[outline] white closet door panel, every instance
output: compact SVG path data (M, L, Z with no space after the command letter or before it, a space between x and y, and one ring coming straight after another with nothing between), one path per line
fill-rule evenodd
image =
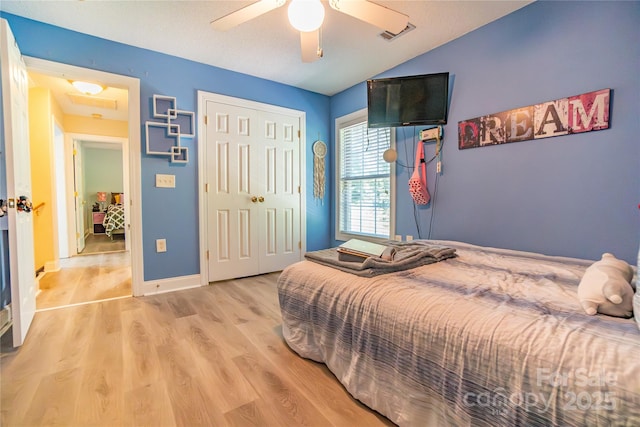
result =
M237 165L236 171L237 175L236 179L238 184L237 193L240 194L249 195L251 190L251 153L250 155L251 146L247 144L238 144L237 159L236 163Z
M217 178L216 183L216 189L218 193L229 193L229 141L224 141L222 142L217 142L216 146L217 150L216 175Z
M259 156L252 143L257 125L257 111L209 101L206 105L206 115L211 118L206 125L207 141L207 154L206 167L208 176L213 177L216 181L213 186L214 191L207 192L209 267L208 276L210 281L214 281L259 274L259 268L257 231L258 221L258 205L252 201L252 175L257 167L254 163Z
M243 209L238 212L237 242L238 240L238 259L249 259L253 256L252 241L256 236L252 236L251 223L251 212L247 209Z
M217 210L217 234L218 238L217 243L217 261L230 261L231 246L230 239L229 240L230 224L229 211L225 210Z
M261 205L261 214L263 227L259 231L261 235L260 258L261 271L266 272L280 270L300 259L300 210L301 200L299 191L300 179L300 145L298 136L300 127L299 118L282 114L266 112L260 112L260 123L262 127L260 134L265 136L262 142L265 156L261 174L264 178L264 201Z
M265 154L264 173L264 177L263 177L265 185L264 192L265 195L272 195L276 193L277 168L278 166L276 159L277 151L275 147L265 147L264 150Z

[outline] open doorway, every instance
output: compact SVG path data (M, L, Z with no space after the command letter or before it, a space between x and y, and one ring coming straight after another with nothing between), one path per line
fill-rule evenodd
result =
M74 178L66 190L68 194L74 193L74 205L75 215L68 220L75 220L76 245L70 244L70 253L77 254L111 253L130 250L130 246L126 226L129 215L129 207L124 201L129 184L128 163L128 140L124 138L114 138L91 135L67 134L67 144L73 147L73 155L68 165ZM69 241L73 241L74 235L69 235Z
M70 80L42 73L30 72L30 96L34 104L29 113L29 122L40 126L39 139L31 143L33 152L31 173L33 198L39 201L34 222L34 245L36 265L45 274L39 275L35 310L49 309L132 295L131 278L131 257L119 252L126 252L126 220L129 206L124 203L129 183L127 90L116 88L106 91L102 97L81 93L73 87ZM80 260L73 258L79 255L93 255ZM52 124L51 133L46 132L48 123ZM107 87L100 82L101 89Z
M139 135L132 139L139 127L139 84L121 80L115 75L27 58L27 69L32 84L42 88L49 94L57 114L51 116L53 140L50 151L54 167L50 175L52 198L49 209L53 211L55 262L45 264L43 270L47 273L38 280L39 291L36 300L36 309L40 310L134 295L136 283L141 284L141 235L131 232L131 225L139 216L139 165L131 163L131 152L139 152ZM70 90L72 78L99 82L104 87L113 87L117 92L116 99L107 96L91 98ZM120 221L106 231L102 219L111 205L121 210ZM76 168L76 155L84 157L84 167ZM128 111L130 100L135 100L133 107L136 112ZM98 200L100 193L106 193L104 200ZM130 180L132 170L136 175ZM120 116L114 117L116 109ZM60 96L64 102L57 101Z

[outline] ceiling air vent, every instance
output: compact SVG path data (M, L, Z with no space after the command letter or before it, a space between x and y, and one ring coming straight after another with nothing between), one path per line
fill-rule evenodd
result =
M386 31L378 35L387 41L391 41L411 31L416 28L414 24L408 23L406 27L400 32L396 34L392 33L393 32Z

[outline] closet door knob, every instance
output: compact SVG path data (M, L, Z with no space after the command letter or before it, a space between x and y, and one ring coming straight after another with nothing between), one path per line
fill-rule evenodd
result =
M252 196L251 198L251 202L256 203L258 200L259 199L255 196Z
M265 201L263 200L265 200L263 196L260 196L258 199L258 201L261 203Z

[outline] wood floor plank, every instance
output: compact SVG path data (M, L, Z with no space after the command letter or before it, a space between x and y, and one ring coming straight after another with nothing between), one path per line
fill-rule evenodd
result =
M56 364L62 353L62 345L66 339L67 330L71 316L54 311L37 314L32 322L30 330L20 351L10 348L3 352L0 359L3 377L10 381L19 378L35 376L42 376L57 371ZM48 357L38 357L45 353Z
M122 370L106 365L93 365L84 369L75 411L75 419L78 425L91 426L118 426L123 424L123 415L124 397L121 392L123 379Z
M128 296L132 295L131 280L130 255L128 251L108 254L95 254L70 258L61 260L61 270L54 272L49 272L40 279L39 287L40 291L36 298L36 306L38 310L53 308L73 304L84 303L97 300Z
M207 327L207 323L198 316L192 316L177 320L186 342L189 346L191 361L198 371L198 377L206 385L203 389L209 401L216 402L220 409L224 413L244 405L258 398L258 395L239 369L227 357L223 349L226 344Z
M162 345L166 343L170 343L180 338L176 335L175 326L175 322L176 318L171 309L167 298L170 294L162 294L145 297L142 305L143 309L142 311L144 318L139 321L145 321L148 325L152 326L148 335L155 346Z
M299 391L297 387L289 378L283 377L277 373L273 366L268 363L258 354L247 354L233 358L235 362L263 399L269 398L270 405L263 407L263 412L270 421L268 425L281 425L314 426L322 427L332 425L327 418L305 397Z
M126 246L125 238L117 238L112 239L105 234L90 234L85 240L85 246L81 253L83 255L87 255L96 253L115 252L121 252L125 250Z
M157 348L159 358L165 374L164 378L177 426L204 426L219 425L223 422L221 410L217 407L218 402L207 401L203 389L204 385L199 380L198 372L191 362L191 355L186 351L182 342L178 341L162 345Z
M180 292L175 292L166 296L166 299L168 306L175 317L177 318L195 315L196 311L184 294Z
M16 350L3 348L0 359L0 420L3 426L137 426L169 427L194 426L321 426L325 427L360 426L394 426L389 421L352 398L324 365L301 358L288 347L282 336L276 282L278 273L228 281L176 293L114 300L37 312L24 345ZM106 277L110 269L100 267L95 274ZM87 273L76 272L78 278ZM105 264L114 263L105 258Z
M121 315L122 310L121 307L121 300L117 300L105 301L105 302L96 306L97 311L96 314L96 324L101 326L98 330L107 334L121 332L122 328Z
M296 383L299 390L308 400L312 402L325 417L338 425L348 420L350 426L367 426L382 422L383 424L389 421L351 397L344 387L339 383L325 365L300 357L288 347L282 336L281 325L270 327L262 323L248 323L237 326L239 330L253 342L261 352L261 356L268 360L282 376L286 376ZM322 395L324 399L315 399L317 395ZM390 422L386 425L392 426L394 424ZM313 377L313 381L308 380Z
M75 417L75 405L78 394L80 384L81 368L72 368L63 370L46 376L41 379L39 386L34 397L30 402L29 409L17 425L32 426L63 425L73 425L73 421Z
M30 409L31 404L34 400L34 397L42 380L41 376L29 376L11 380L11 386L2 390L0 402L0 425L5 426L16 426L21 425ZM7 384L10 380L3 377L2 382Z
M56 363L57 370L71 369L81 365L83 360L87 358L89 354L88 344L95 325L95 317L97 305L88 305L69 307L68 312L69 318L67 324L67 328L64 341L61 343L62 349L60 352L60 357Z
M226 320L223 313L224 309L223 306L220 306L213 293L211 285L207 287L186 291L183 293L190 298L188 299L201 319L210 323L216 323L221 324Z
M258 402L252 401L224 414L225 419L230 426L237 427L258 427L267 426L271 424L262 412L262 411L258 406Z
M138 310L127 310L122 312L122 347L123 361L124 391L127 392L161 382L163 377L161 366L155 348L152 329L153 325L144 315L144 310L141 306Z
M173 412L171 402L164 382L157 382L159 383L147 384L126 392L124 395L125 406L124 404L123 426L132 427L173 427L177 426Z

